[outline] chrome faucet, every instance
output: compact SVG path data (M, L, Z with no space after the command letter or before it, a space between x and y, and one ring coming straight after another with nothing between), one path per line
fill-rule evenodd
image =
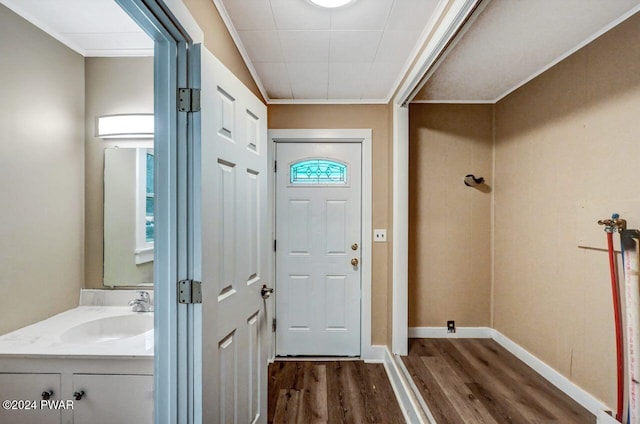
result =
M146 291L137 291L137 297L128 302L129 306L132 306L132 312L148 312L153 311L153 306L150 297L149 293Z

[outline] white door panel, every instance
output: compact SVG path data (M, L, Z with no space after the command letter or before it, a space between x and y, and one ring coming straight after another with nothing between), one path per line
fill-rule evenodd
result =
M361 283L360 266L351 264L352 259L360 260L361 228L361 145L357 143L277 143L278 171L276 177L276 237L277 241L276 262L276 312L277 318L276 355L315 355L358 356L360 352L360 305Z
M267 355L269 327L265 323L265 304L260 293L261 285L266 284L267 264L270 243L267 213L267 191L266 106L262 103L206 49L202 48L201 137L202 237L203 353L203 423L267 423Z

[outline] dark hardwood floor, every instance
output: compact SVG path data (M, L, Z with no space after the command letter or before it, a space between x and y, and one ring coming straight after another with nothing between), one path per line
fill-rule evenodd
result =
M511 423L544 423L581 424L596 423L596 418L578 404L540 376L533 370L491 339L410 339L409 355L401 358L438 424Z
M361 361L333 361L329 362L289 361L280 361L269 365L268 414L268 422L276 424L294 423L301 424L328 423L377 423L392 424L405 422L391 386L382 364L368 364Z

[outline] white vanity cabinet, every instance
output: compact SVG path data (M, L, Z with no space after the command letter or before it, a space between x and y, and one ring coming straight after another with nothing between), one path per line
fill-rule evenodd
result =
M8 400L37 402L38 410L16 410L0 408L0 424L153 424L154 406L154 362L153 313L134 313L126 304L134 295L130 290L93 290L82 293L80 306L0 337L0 402ZM43 395L50 400L42 405ZM75 392L84 394L76 399Z
M0 424L153 424L154 384L153 375L92 374L0 373L0 401L15 401L17 409L0 408ZM51 401L48 406L41 404L43 397ZM82 396L77 400L73 397L76 392ZM60 408L61 400L66 407Z
M89 374L73 374L73 392L81 395L81 399L74 400L73 417L73 424L106 424L153 423L153 409L154 405L153 392L153 375L111 375Z
M153 424L154 396L153 357L64 357L48 356L24 358L16 357L4 357L0 354L0 402L7 400L26 400L37 401L38 410L25 410L19 411L0 409L0 424ZM40 403L43 399L43 392L50 393L50 406L40 409ZM77 401L74 396L75 392L83 393Z
M43 374L20 373L0 373L0 402L15 401L14 405L10 405L9 409L5 409L6 405L4 403L0 410L0 423L23 424L61 424L61 410L42 409L40 402L44 398L52 400L61 400L61 374ZM14 407L20 409L10 409Z

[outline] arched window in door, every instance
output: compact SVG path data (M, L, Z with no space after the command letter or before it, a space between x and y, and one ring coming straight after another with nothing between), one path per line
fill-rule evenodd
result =
M295 185L346 185L348 168L347 164L333 160L324 158L307 159L290 164L290 184Z

